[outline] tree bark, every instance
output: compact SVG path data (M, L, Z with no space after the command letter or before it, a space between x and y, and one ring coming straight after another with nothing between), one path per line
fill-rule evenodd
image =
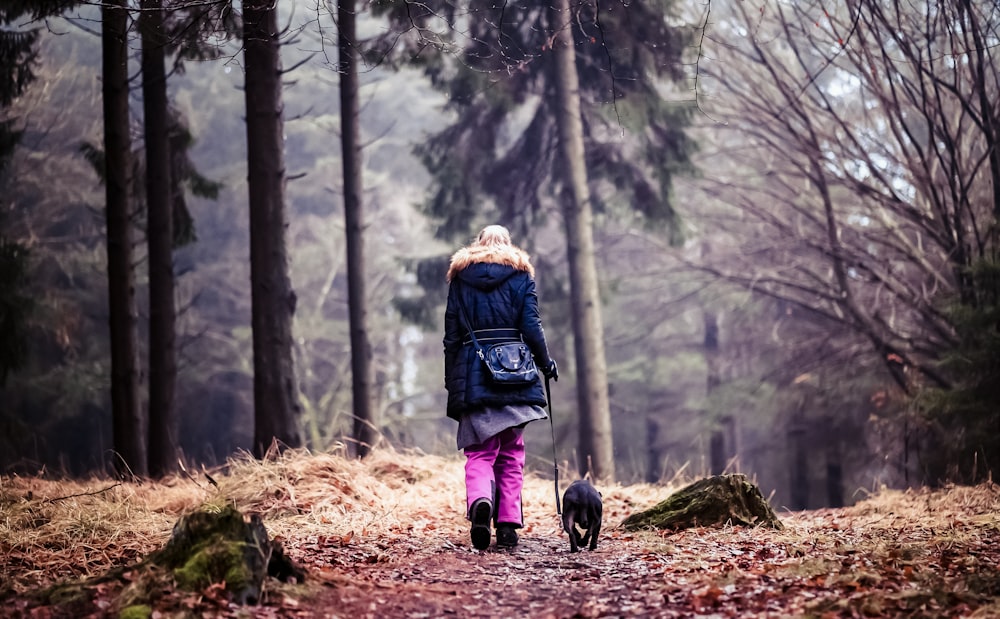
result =
M568 0L556 0L552 6L554 33L554 78L558 107L557 122L564 181L567 185L564 213L569 267L580 423L580 473L586 473L589 466L595 479L605 481L614 480L613 444L598 280L594 254L592 205L588 186L579 95L579 85L571 27L572 19Z
M358 58L356 30L356 0L340 0L338 4L340 97L341 107L341 132L348 289L349 320L351 352L353 414L353 436L356 454L361 457L366 456L378 437L378 421L375 417L372 389L372 355L367 326L367 304L365 280L362 156L360 144Z
M174 279L172 247L173 237L172 208L173 204L168 131L168 106L165 61L162 0L142 0L139 20L142 42L142 77L146 166L146 191L149 292L149 473L156 478L174 471L177 455L177 423L175 405L176 365Z
M276 3L269 0L252 0L244 4L244 49L250 231L251 293L254 365L254 392L255 424L253 452L258 457L264 457L272 445L295 448L301 445L292 350L292 320L296 301L288 273L288 259L285 235L287 224L284 200L285 174L283 154L283 108Z
M662 460L662 449L660 446L659 436L661 425L661 420L656 416L652 414L648 414L645 418L647 463L645 478L646 483L655 483L659 481L661 477L663 465Z
M719 365L719 337L718 318L716 313L703 306L702 313L704 327L703 346L706 368L706 401L712 402L711 397L721 382L721 373ZM728 458L726 450L726 435L724 429L724 421L718 413L710 408L707 412L711 426L709 444L709 463L711 475L722 475L725 471ZM707 252L707 248L703 245L703 255Z
M843 462L841 452L837 445L829 445L827 449L826 472L826 497L827 501L826 506L833 508L839 508L844 506L843 489Z
M806 436L806 423L801 412L797 412L793 418L787 432L789 444L788 449L789 456L790 490L791 497L790 501L792 509L799 510L807 509L809 505L809 459L807 455Z
M146 475L145 423L140 405L137 318L133 264L130 203L131 175L131 146L129 130L128 51L127 45L128 11L124 0L110 0L101 5L102 25L102 60L107 244L109 296L109 319L111 346L111 386L113 442L117 457L115 465L120 474Z

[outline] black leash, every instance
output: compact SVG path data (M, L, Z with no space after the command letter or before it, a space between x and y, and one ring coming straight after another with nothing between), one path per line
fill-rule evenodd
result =
M553 414L552 410L550 384L550 380L546 375L545 380L545 388L548 407L549 411L550 425L552 440L552 446L554 470L554 481L557 515L561 515L561 508L559 492L559 472L556 454Z

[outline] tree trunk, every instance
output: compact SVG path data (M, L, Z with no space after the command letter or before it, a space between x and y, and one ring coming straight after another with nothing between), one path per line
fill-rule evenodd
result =
M338 5L342 161L343 171L348 287L349 321L350 332L355 452L360 457L366 456L378 437L378 425L373 404L372 385L372 356L367 327L367 305L365 279L362 162L359 121L356 19L356 0L339 0Z
M645 421L646 431L646 440L647 462L645 481L648 483L655 483L659 481L662 476L662 450L660 446L660 435L661 422L658 417L652 414L648 414Z
M703 307L702 314L704 327L703 350L706 366L706 400L711 403L711 397L721 382L721 374L719 364L719 331L717 314ZM725 471L728 458L726 451L726 439L723 423L719 418L718 411L708 409L709 421L712 426L709 442L709 456L710 474L715 475L722 475ZM703 256L705 249L703 245Z
M131 185L131 147L129 129L128 52L127 43L128 11L124 0L110 0L101 5L102 24L103 96L107 241L109 296L109 319L111 346L111 388L113 441L117 457L115 464L120 474L147 475L144 421L140 405L137 319L129 196Z
M564 200L564 208L570 281L580 423L580 473L587 473L588 464L595 479L605 481L614 480L613 443L598 282L594 251L592 206L588 187L579 96L579 86L572 32L572 19L568 0L555 0L552 15L555 34L554 55L554 78L558 108L558 132L563 165L563 179L569 190Z
M799 510L807 509L809 504L809 459L807 455L805 420L800 412L792 420L787 433L789 442L790 466L790 483L791 505L792 509Z
M829 446L827 450L826 473L826 481L827 507L836 508L844 507L843 488L843 467L842 458L840 450L837 446Z
M254 366L254 392L255 424L253 452L262 458L274 443L280 448L301 446L292 351L292 320L296 299L290 283L285 235L287 224L284 200L285 172L283 157L283 112L276 2L269 0L253 0L244 4L244 48L250 230L251 294Z
M170 155L168 132L168 106L165 64L162 0L142 0L139 22L142 40L142 73L146 166L147 245L148 249L149 302L149 473L155 477L160 477L174 471L177 455L177 426L175 403L176 366L174 280L172 245L173 236Z

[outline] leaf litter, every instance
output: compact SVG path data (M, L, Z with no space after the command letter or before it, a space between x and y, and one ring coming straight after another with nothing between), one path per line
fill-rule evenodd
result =
M133 566L164 544L179 516L208 503L230 502L245 513L259 513L269 533L308 574L304 583L286 584L270 580L260 606L238 607L219 584L195 593L176 590L154 592L150 617L437 617L457 615L475 617L1000 617L1000 490L995 484L935 489L883 490L848 508L779 513L785 530L726 527L628 533L615 526L630 514L652 506L680 487L680 483L603 486L604 526L598 550L572 553L560 526L551 479L527 473L523 497L525 521L520 544L512 549L473 550L468 540L462 459L382 449L360 462L339 452L293 451L261 461L243 453L218 469L135 483L17 476L0 476L0 616L109 616L120 608ZM41 602L32 593L57 583L90 578L86 603L68 608ZM116 578L96 578L116 570Z

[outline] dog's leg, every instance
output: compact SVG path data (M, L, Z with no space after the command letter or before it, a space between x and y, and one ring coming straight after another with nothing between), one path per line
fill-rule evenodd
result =
M589 506L589 513L590 529L587 531L590 538L589 550L596 550L599 535L602 523L602 516L603 508L602 504L599 500Z
M576 529L575 520L575 509L564 505L563 522L564 531L568 534L571 547L571 552L578 552L579 548L578 546L579 534Z

